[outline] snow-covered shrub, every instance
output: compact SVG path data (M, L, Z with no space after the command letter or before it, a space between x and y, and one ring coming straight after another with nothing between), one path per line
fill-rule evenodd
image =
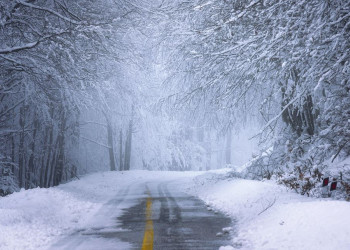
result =
M338 181L337 190L332 193L332 197L339 199L345 199L350 200L350 157L349 147L343 145L349 135L349 126L345 125L348 119L341 113L336 113L336 109L325 114L329 117L334 116L334 118L327 121L322 121L318 132L311 136L307 132L299 136L291 131L282 134L275 142L272 148L253 159L245 171L245 177L252 179L276 179L278 183L285 185L290 188L303 195L320 197L325 195L325 188L322 188L322 182L324 177L330 177L330 181ZM348 112L350 109L344 107L344 113ZM326 195L331 194L327 190Z
M272 177L274 170L274 166L272 163L273 151L274 153L273 148L263 151L260 155L256 155L247 165L243 174L245 178L251 179L255 179L259 180L264 179L269 179Z
M13 169L16 167L10 160L5 157L0 156L0 196L5 196L19 190L18 183L16 178L13 173Z

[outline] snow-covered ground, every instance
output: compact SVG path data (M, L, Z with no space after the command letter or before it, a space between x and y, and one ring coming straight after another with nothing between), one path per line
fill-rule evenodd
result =
M64 236L87 226L107 221L108 214L101 216L101 207L110 200L125 187L131 184L149 182L159 179L179 182L179 188L204 200L212 209L221 211L232 217L236 224L232 231L233 238L232 247L228 246L224 249L240 248L246 249L350 249L350 202L325 199L314 199L301 196L271 182L262 182L246 180L225 178L226 170L207 172L161 172L141 171L96 173L57 187L46 189L37 189L22 191L0 199L0 249L48 249L55 242ZM132 204L123 204L124 208Z
M189 190L192 194L196 195L207 203L211 208L222 211L236 220L238 227L233 229L233 247L224 249L300 249L316 249L318 250L335 249L350 250L350 203L345 201L339 201L328 199L318 199L305 197L288 190L284 187L271 182L263 182L250 180L236 179L226 179L221 175L213 173L208 173L194 178L195 184Z

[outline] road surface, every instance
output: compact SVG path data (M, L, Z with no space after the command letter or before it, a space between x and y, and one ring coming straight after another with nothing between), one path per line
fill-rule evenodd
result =
M161 250L210 249L218 249L222 246L230 245L230 233L222 229L233 226L229 218L205 205L201 200L182 192L178 191L177 185L181 185L181 182L171 181L156 181L142 183L135 183L121 190L115 197L102 207L91 225L61 239L50 248L54 250L91 249L107 250L112 249L139 249L146 250L157 249Z

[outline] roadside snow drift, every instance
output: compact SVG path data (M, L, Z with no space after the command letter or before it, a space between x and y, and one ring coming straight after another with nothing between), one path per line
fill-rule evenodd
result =
M22 191L0 199L0 249L39 249L50 244L54 238L64 233L69 229L78 227L83 224L86 219L98 209L99 205L90 201L78 199L71 194L57 188L43 189L38 188L28 191Z
M350 204L349 202L326 199L318 199L308 198L294 193L272 182L262 182L249 180L235 179L223 179L223 175L218 175L214 173L209 173L195 178L195 184L189 191L203 200L213 209L219 210L237 220L238 228L233 228L233 247L240 249L313 249L321 250L324 249L337 249L350 250Z

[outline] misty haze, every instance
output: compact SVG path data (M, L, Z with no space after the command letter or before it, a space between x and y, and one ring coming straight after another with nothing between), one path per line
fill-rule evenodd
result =
M156 250L260 250L265 249L350 250L350 0L75 0L0 0L0 250L125 250L129 249Z

